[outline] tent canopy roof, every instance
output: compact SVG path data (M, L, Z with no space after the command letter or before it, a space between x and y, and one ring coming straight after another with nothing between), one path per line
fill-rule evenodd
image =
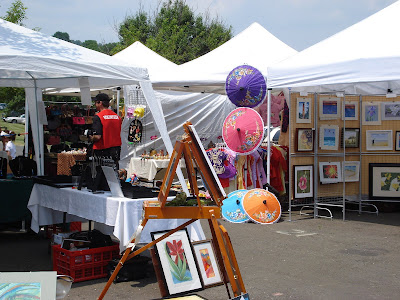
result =
M34 87L36 82L36 87L79 87L83 86L98 87L103 87L127 84L132 84L148 79L147 69L127 65L117 59L101 53L28 29L0 19L0 35L3 41L0 45L0 86L19 87ZM79 78L88 78L84 80L79 85Z
M267 77L267 67L271 64L282 60L298 52L278 39L259 24L254 22L250 26L227 42L206 54L196 59L181 65L175 70L166 74L158 74L156 78L151 78L155 88L160 89L164 88L169 89L185 91L209 92L225 94L225 81L227 76L232 69L240 65L247 64L257 68Z
M303 90L319 92L342 91L351 94L385 94L389 88L395 92L400 93L400 40L396 38L400 27L400 2L396 2L373 15L346 29L312 46L293 56L273 65L268 68L268 88L290 87L294 90Z

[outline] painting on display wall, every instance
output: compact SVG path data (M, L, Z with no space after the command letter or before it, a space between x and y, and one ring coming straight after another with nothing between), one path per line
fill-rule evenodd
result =
M343 110L342 119L347 120L358 120L358 114L359 108L358 104L360 104L356 101L346 101L343 106Z
M313 165L295 165L294 168L294 185L295 183L294 192L294 197L297 198L304 198L313 197Z
M298 99L297 97L296 114L296 123L311 123L311 100L308 98L299 97Z
M360 162L358 161L346 161L342 163L344 180L346 182L358 182L359 180L360 166Z
M366 130L366 150L371 151L390 150L388 151L393 150L393 143L392 130Z
M310 152L314 150L314 132L312 128L297 128L296 131L296 151L303 152Z
M394 163L369 163L369 199L391 200L395 200L400 198L400 164Z
M342 134L341 147L344 148L359 148L360 133L360 129L358 128L342 128Z
M362 105L362 124L365 125L381 125L380 103L376 102L363 102Z
M382 102L381 104L382 120L400 120L400 102Z
M341 163L339 162L320 162L319 165L319 170L320 182L323 184L333 183L337 183L342 181L342 176Z
M319 116L320 120L331 120L338 119L340 116L340 99L335 97L321 97L319 101Z
M335 125L322 125L320 128L320 137L319 144L321 149L326 150L338 150L339 138L339 126Z

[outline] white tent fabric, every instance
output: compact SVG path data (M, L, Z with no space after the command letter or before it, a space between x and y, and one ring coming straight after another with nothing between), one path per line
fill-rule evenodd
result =
M41 97L41 89L50 87L61 88L69 87L82 88L91 88L115 86L134 84L140 84L148 102L156 102L146 69L132 66L115 58L51 37L42 34L0 19L0 35L2 43L0 45L0 86L7 87L21 87L26 88L26 95L32 126L32 132L35 148L35 156L38 166L38 174L42 176L44 172L43 163L43 137L42 130L43 121L39 121ZM161 134L163 138L168 141L168 135ZM155 115L162 116L162 111L157 111ZM153 105L154 109L158 109L159 105Z
M272 64L280 61L298 52L281 41L269 32L258 23L254 23L227 42L206 54L196 59L181 65L177 67L177 72L160 73L156 76L151 78L154 88L158 90L162 89L225 94L225 81L227 76L232 69L240 65L247 64L259 69L264 76L267 76L267 67Z
M373 15L350 27L285 60L273 65L268 68L268 80L267 84L269 88L275 88L290 87L294 91L324 92L341 91L350 94L386 94L388 89L400 95L400 41L397 37L399 33L400 23L400 0Z

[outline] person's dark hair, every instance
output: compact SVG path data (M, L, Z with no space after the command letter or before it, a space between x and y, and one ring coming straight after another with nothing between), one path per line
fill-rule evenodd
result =
M15 141L16 135L17 134L13 131L10 131L9 133L10 137L8 138L12 141Z
M108 95L104 93L99 93L101 94L96 95L95 99L94 97L95 102L102 102L102 105L107 108L108 106L109 108L110 99Z

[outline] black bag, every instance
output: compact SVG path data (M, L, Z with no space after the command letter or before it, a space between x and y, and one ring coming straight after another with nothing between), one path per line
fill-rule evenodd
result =
M79 240L90 241L90 245L89 248L97 248L102 247L111 246L114 244L113 243L110 236L106 235L95 229L94 230L88 231L84 231L73 233L71 234L69 238Z
M146 277L146 272L147 268L146 267L148 263L151 259L145 256L138 255L125 262L121 269L119 271L117 275L114 280L114 283L131 281L141 279ZM108 263L107 268L108 278L110 278L115 269L119 262L119 259L113 259Z
M12 171L15 177L26 176L31 176L36 175L37 168L36 167L36 162L33 160L23 156L18 156L14 159L9 161L10 168Z

